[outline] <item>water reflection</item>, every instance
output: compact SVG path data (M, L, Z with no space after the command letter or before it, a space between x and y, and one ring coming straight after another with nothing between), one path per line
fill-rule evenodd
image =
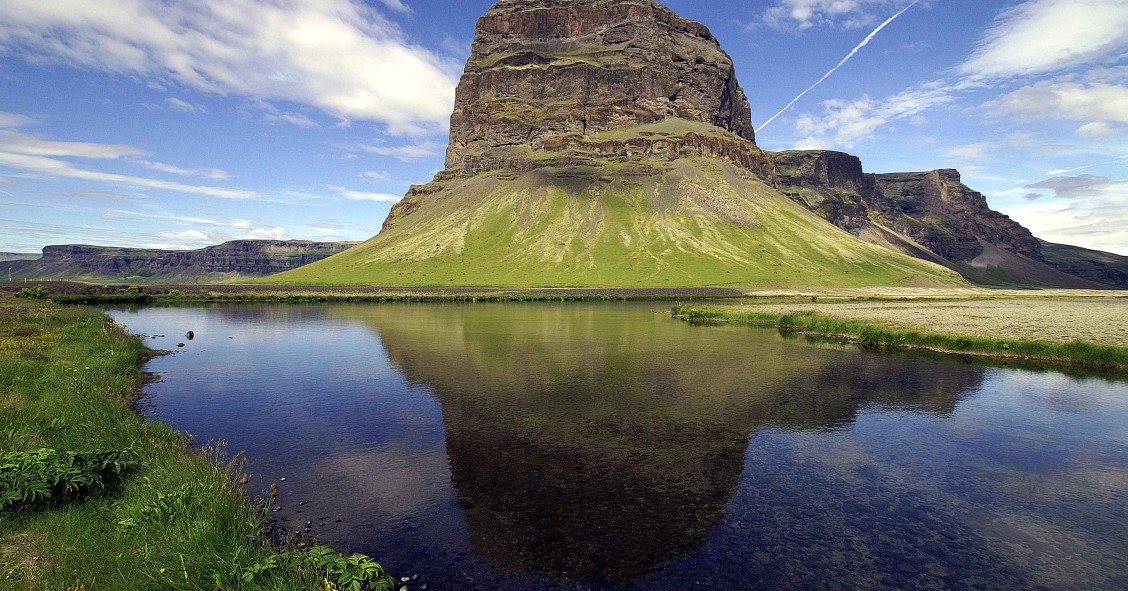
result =
M1128 587L1128 389L1124 384L921 358L902 358L806 344L768 331L732 326L695 327L668 319L661 305L538 305L220 306L204 308L148 308L115 315L139 333L174 335L152 343L170 349L188 329L196 338L175 356L152 362L166 380L152 387L157 414L177 427L247 452L259 492L282 477L279 515L292 529L305 529L344 550L372 553L398 574L419 573L432 588L565 589L973 589L1119 589Z
M941 376L927 374L928 365L872 356L849 355L793 344L738 329L686 327L657 314L643 314L624 324L620 308L536 308L479 306L453 308L438 316L423 308L354 311L379 333L389 357L410 380L427 385L441 401L452 480L465 515L473 549L500 569L542 571L622 582L699 548L702 539L720 523L742 473L749 433L766 426L827 431L852 424L860 407L872 405L942 414L950 413L961 395L978 387L983 369L955 363Z

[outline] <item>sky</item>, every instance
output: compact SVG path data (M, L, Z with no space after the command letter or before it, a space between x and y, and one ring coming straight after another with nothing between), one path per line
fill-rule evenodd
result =
M364 240L377 233L391 206L414 184L427 183L442 166L455 87L469 52L476 20L493 2L482 0L0 0L0 252L38 252L44 245L68 243L182 249L198 248L237 238ZM1031 229L1040 238L1128 255L1128 0L667 0L672 9L709 27L732 57L751 104L758 145L768 150L829 148L859 155L868 173L958 168L965 184L986 194L989 205Z

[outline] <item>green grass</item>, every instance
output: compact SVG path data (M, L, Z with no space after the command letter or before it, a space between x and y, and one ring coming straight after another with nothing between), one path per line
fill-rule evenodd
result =
M21 501L6 503L0 513L0 588L13 591L51 589L325 589L327 580L346 589L356 570L371 565L358 560L340 567L337 554L321 549L319 556L278 550L263 534L264 513L249 502L238 484L242 463L227 460L220 449L197 450L166 425L141 418L132 408L143 380L142 363L149 353L138 338L127 334L103 313L87 308L62 308L49 302L0 296L0 459L0 491ZM46 490L49 494L29 495L28 490Z
M963 285L958 275L938 266L862 242L798 206L761 181L742 177L734 166L712 159L684 159L660 164L666 174L631 176L610 165L599 171L577 175L571 170L540 169L508 181L489 174L459 180L437 194L406 198L419 206L412 214L400 217L377 237L330 258L261 281L274 284L508 287L582 287L605 288L660 287L841 287L908 284Z
M701 308L680 306L672 309L673 315L693 321L737 321L777 327L781 330L802 333L813 336L846 338L866 348L909 349L929 350L941 353L966 354L1071 365L1105 371L1128 372L1128 348L1094 343L1078 340L1063 343L1043 340L999 339L974 336L901 329L864 320L844 318L812 312L797 312L781 314L762 312L733 312L715 308Z

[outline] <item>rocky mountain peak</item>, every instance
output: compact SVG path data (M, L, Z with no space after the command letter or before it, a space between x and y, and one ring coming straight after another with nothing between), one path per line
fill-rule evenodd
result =
M765 164L740 153L742 149L756 151L748 101L735 76L732 61L705 26L681 16L651 0L501 0L479 20L471 54L457 90L445 167L471 174L492 169L533 167L521 163L529 150L560 153L570 150L593 151L603 155L622 149L587 144L661 137L660 151L682 151L701 142L686 135L709 136L719 129L730 133L733 145L720 146L715 137L706 151L752 167ZM651 146L631 145L632 153L646 152ZM668 123L659 131L644 126ZM685 123L670 126L670 119Z

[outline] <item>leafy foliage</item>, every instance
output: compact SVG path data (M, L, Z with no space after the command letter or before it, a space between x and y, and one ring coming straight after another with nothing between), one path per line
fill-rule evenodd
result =
M61 451L53 449L42 448L36 450L20 452L9 452L0 454L0 510L15 510L37 507L100 493L119 481L124 473L136 465L124 450L99 450L88 452Z
M315 546L305 553L285 552L272 555L239 571L236 578L245 583L250 583L270 572L278 569L312 567L323 574L326 587L350 591L359 591L366 589L377 591L388 591L395 588L396 581L381 565L363 554L356 554L346 557L327 546ZM217 587L224 587L224 582L217 577Z
M46 299L49 295L49 289L43 286L33 286L35 287L23 288L16 292L15 297L23 299L40 299L38 300Z

